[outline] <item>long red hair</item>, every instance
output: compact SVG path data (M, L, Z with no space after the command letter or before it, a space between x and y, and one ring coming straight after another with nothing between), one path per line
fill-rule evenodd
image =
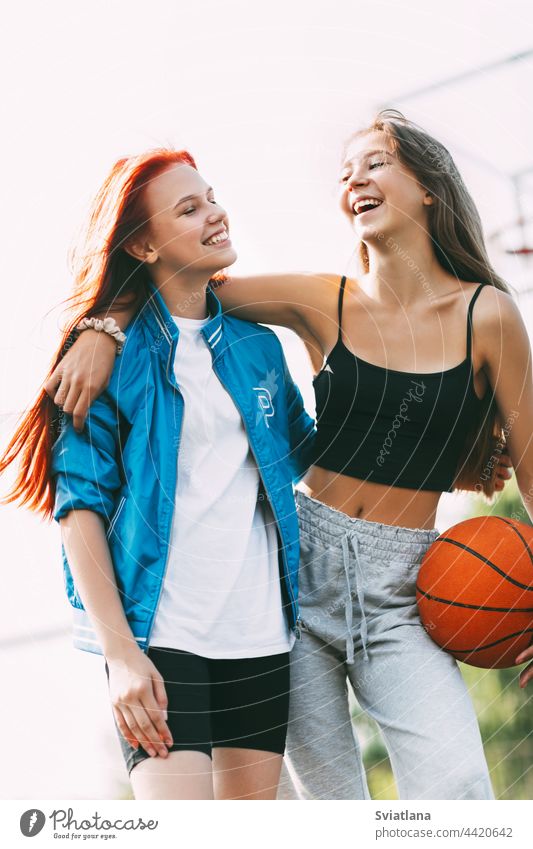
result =
M119 306L142 304L148 296L149 273L144 265L123 249L128 240L145 225L147 220L143 200L143 190L151 180L172 164L185 164L197 169L195 161L187 151L168 148L157 148L135 156L125 157L117 161L94 198L83 234L69 255L74 283L73 293L67 300L67 319L60 345L53 359L45 380L49 377L76 338L75 328L84 316L101 315ZM53 517L55 487L50 475L52 446L59 433L60 410L49 397L43 387L32 407L24 414L0 460L0 474L19 456L20 464L14 486L1 502L6 503L16 501L48 519Z

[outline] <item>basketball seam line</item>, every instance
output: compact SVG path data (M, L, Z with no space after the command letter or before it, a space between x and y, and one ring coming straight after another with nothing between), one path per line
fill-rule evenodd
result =
M479 559L503 577L507 581L522 589L529 591L533 591L533 586L525 585L509 576L487 558L484 557L477 552L466 545L450 538L444 537L440 537L438 541L441 542L446 542L456 546L466 551Z
M479 647L468 649L457 649L452 647L446 646L446 651L454 653L473 653L482 651L486 649L491 648L501 643L516 637L524 635L524 634L533 633L533 628L529 628L521 631L510 634L491 643L489 643Z
M497 517L515 532L523 543L529 555L530 559L533 565L533 554L529 547L527 542L519 530L512 522L504 517Z
M506 612L510 613L514 612L519 613L533 613L533 608L509 608L491 607L480 605L469 604L441 598L430 594L423 590L416 584L416 589L421 595L430 600L453 606L477 610L482 610L492 612Z

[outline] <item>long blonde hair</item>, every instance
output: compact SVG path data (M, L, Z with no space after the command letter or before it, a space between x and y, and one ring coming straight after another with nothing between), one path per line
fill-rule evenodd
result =
M433 204L428 207L429 233L437 260L446 271L460 280L491 285L504 292L511 293L508 285L495 271L488 256L479 213L450 153L443 144L395 110L387 109L378 113L370 125L352 134L346 143L345 150L355 137L376 131L385 133L390 139L397 157L416 177L420 185L433 196ZM485 395L478 420L472 423L471 431L465 435L465 447L457 467L454 488L459 489L475 489L489 498L495 493L494 469L505 442L493 391L489 390ZM359 246L359 258L365 271L370 270L367 246L362 242Z

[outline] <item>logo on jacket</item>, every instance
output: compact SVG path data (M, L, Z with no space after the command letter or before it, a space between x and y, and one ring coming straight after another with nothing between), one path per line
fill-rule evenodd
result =
M278 390L278 375L275 369L271 371L268 371L263 381L263 385L259 386L253 387L253 391L257 393L258 410L256 416L256 427L263 417L267 428L270 428L268 419L274 415L275 411L273 400Z

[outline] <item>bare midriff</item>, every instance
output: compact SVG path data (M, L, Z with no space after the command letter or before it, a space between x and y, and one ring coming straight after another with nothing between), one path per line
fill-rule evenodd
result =
M305 494L323 503L352 517L385 524L411 528L434 529L437 509L441 493L433 491L426 491L369 482L316 466L312 466L303 480L298 486Z

